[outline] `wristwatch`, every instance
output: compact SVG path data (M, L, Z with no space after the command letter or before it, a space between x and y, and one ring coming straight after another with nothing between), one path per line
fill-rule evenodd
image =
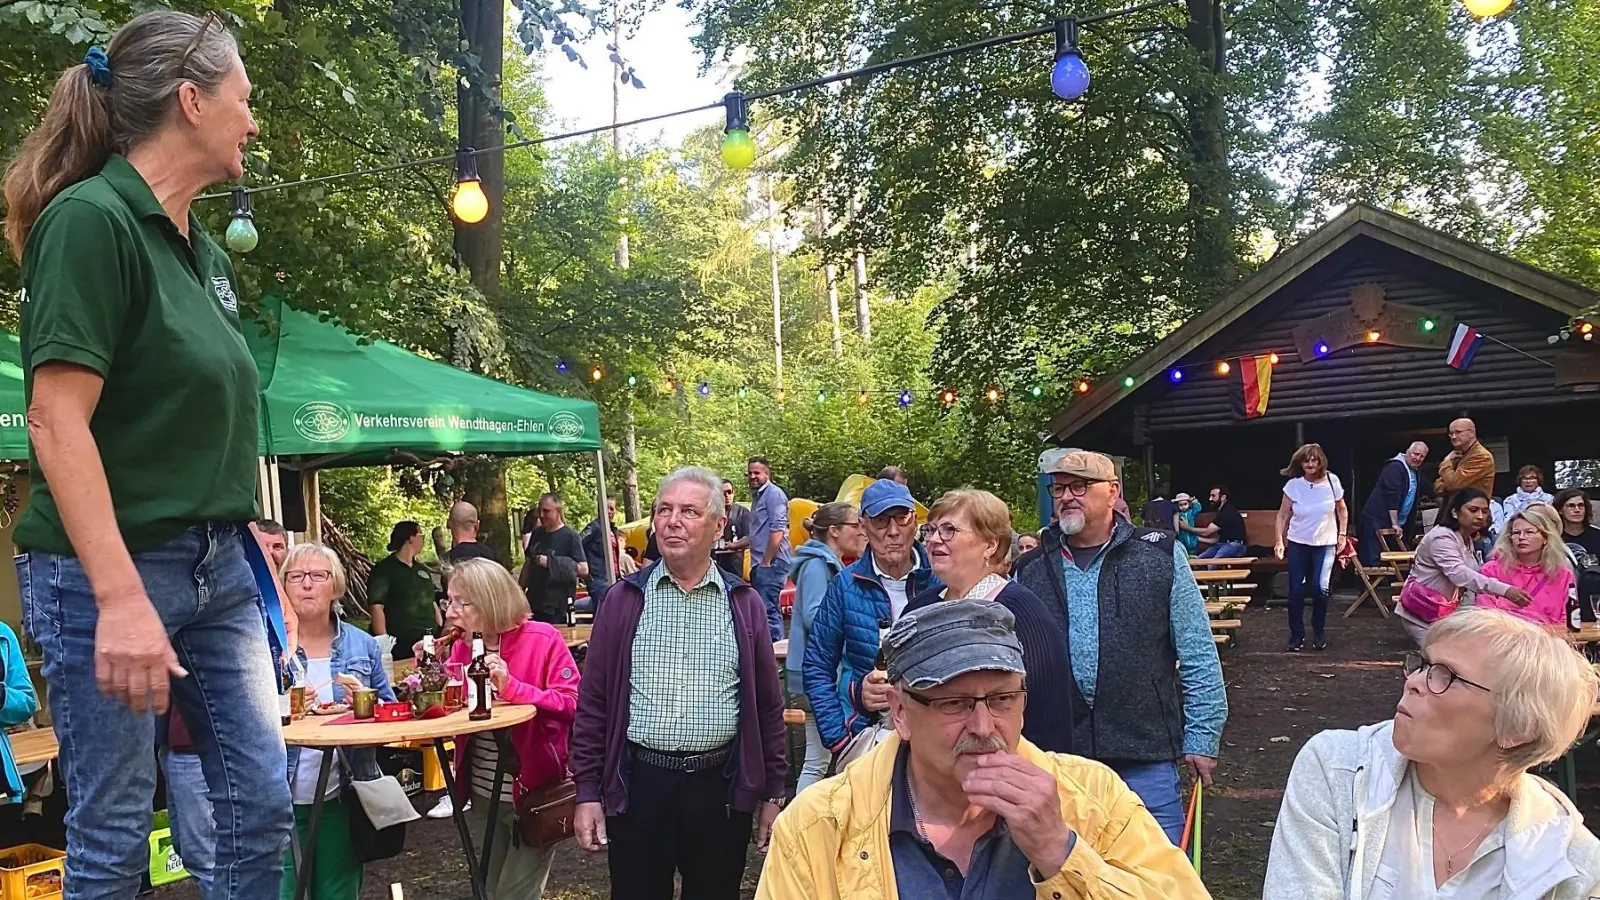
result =
M781 810L786 806L786 798L782 797L778 797L776 798L767 798L764 802L771 804Z

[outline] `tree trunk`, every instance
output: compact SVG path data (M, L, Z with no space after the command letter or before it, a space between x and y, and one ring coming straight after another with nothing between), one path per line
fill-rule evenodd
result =
M1227 290L1239 277L1233 239L1232 184L1226 133L1226 113L1221 82L1226 69L1226 34L1220 0L1186 0L1190 20L1184 35L1207 70L1187 100L1188 126L1194 160L1187 203L1191 229L1190 268L1207 304Z
M503 219L505 188L503 152L492 152L476 156L477 169L490 208L483 222L472 224L454 223L454 246L461 264L467 268L473 285L492 303L500 293L503 250ZM490 545L509 564L512 559L504 462L486 457L465 467L463 486L465 498L479 510L480 540ZM498 101L501 83L505 17L504 0L460 0L460 32L470 51L478 57L483 79L482 89ZM494 115L493 105L472 88L457 83L459 146L481 149L503 146L504 129ZM473 353L474 369L484 375L481 356Z

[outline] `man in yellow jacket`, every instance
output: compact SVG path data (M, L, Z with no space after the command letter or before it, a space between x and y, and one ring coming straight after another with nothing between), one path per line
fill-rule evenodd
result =
M1070 900L1146 898L1168 900L1210 897L1184 856L1169 840L1137 797L1109 767L1083 758L1041 751L1020 737L1027 692L1022 652L1011 612L997 604L964 601L935 604L900 618L885 639L894 734L839 775L808 788L777 818L756 900L921 900L946 896Z

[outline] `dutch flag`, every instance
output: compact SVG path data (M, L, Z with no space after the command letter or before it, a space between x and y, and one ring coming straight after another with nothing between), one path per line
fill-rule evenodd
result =
M1465 324L1458 324L1448 349L1447 361L1450 366L1463 371L1469 368L1485 336L1477 330Z

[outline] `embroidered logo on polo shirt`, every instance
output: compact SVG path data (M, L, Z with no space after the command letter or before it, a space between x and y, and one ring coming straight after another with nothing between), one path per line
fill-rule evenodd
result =
M223 276L217 276L212 278L214 294L223 307L231 312L237 313L238 309L237 299L229 279Z

